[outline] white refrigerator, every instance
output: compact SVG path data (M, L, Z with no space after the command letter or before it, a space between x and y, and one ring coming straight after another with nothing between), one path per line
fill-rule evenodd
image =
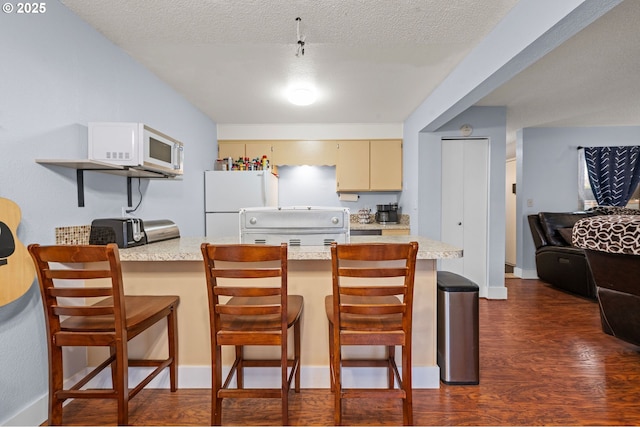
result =
M205 171L205 232L207 237L240 236L239 213L240 208L257 207L276 207L278 203L278 179L269 169L261 171Z

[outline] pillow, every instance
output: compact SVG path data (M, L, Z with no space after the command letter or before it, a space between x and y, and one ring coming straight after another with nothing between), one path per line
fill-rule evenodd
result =
M566 227L564 228L560 228L557 230L560 235L563 239L569 246L573 246L572 241L572 234L573 228L571 227Z
M640 210L638 209L614 206L596 206L586 211L590 212L594 212L602 215L640 215Z

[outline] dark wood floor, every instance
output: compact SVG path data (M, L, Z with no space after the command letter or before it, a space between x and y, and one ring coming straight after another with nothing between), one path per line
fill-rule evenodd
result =
M597 303L561 292L535 280L507 279L508 300L480 300L480 386L445 386L432 390L415 390L414 395L414 420L416 425L640 425L640 348L623 342L601 332ZM208 425L210 421L210 390L187 389L172 393L167 390L144 390L130 402L130 423L137 425ZM290 422L295 425L332 425L332 397L329 390L306 390L290 396ZM247 401L224 401L223 423L227 425L280 425L279 404L277 400L258 399ZM403 423L400 401L347 401L344 410L343 423L355 425L397 425ZM71 425L99 425L115 423L115 406L111 401L73 401L65 407L64 422Z

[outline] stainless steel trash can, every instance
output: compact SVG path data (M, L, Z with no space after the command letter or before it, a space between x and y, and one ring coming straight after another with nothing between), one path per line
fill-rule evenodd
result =
M440 368L440 377L442 382L446 384L479 384L479 305L478 298L479 286L463 276L447 271L437 271L437 362Z

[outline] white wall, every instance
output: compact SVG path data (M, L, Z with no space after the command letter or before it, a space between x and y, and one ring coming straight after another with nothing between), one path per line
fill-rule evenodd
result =
M280 166L278 170L279 178L279 206L338 206L350 209L351 214L355 214L360 208L369 208L375 214L377 204L383 204L398 203L400 192L359 192L357 201L341 201L336 190L336 166ZM402 213L402 205L399 212Z
M535 248L527 220L527 215L543 211L560 212L569 212L579 210L580 206L578 195L578 146L607 146L640 145L640 126L624 127L542 128L526 128L519 131L516 144L517 180L516 214L517 222L517 266L515 274L527 278L537 278L535 266Z
M216 125L151 73L81 20L57 1L47 2L47 12L39 15L2 14L0 29L0 159L0 196L15 201L23 211L17 237L25 244L36 242L49 245L55 241L54 230L56 226L89 224L93 218L119 216L127 201L126 178L98 173L85 173L85 208L77 207L75 170L57 167L47 167L34 163L36 158L86 158L87 121L126 121L143 122L184 142L185 146L185 176L179 181L142 181L144 201L137 214L143 218L169 218L177 223L183 235L204 235L202 172L214 164L216 149ZM0 308L0 424L39 424L46 418L47 360L43 314L36 283L20 300ZM134 203L138 202L137 183L134 179Z
M336 124L326 123L312 123L308 124L248 124L244 125L232 124L218 124L218 139L223 140L274 140L281 139L285 140L292 139L318 140L327 139L397 139L403 137L403 127L401 123L340 123Z

